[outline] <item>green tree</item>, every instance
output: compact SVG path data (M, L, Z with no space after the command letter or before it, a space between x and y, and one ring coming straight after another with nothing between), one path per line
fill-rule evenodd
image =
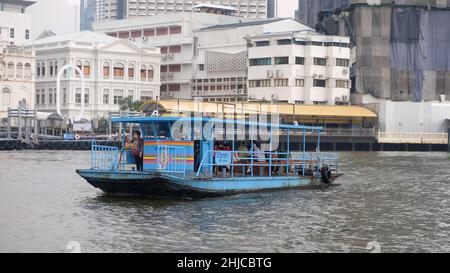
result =
M144 102L142 101L133 101L131 98L127 97L122 99L119 101L120 110L125 111L139 111L140 108Z

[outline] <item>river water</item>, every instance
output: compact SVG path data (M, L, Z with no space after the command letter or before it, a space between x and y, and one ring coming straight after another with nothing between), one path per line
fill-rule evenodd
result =
M339 186L324 190L293 190L243 195L218 199L195 201L157 201L144 199L109 197L104 195L76 175L75 168L89 168L89 152L37 151L0 152L0 252L68 252L68 242L76 241L82 252L369 252L368 245L373 245L382 252L450 252L450 164L449 155L445 153L407 153L403 152L361 153L342 153L342 168L346 175L338 180Z

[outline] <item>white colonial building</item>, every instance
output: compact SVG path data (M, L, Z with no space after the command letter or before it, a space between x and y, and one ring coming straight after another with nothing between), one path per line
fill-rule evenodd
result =
M57 101L56 89L57 85L57 74L64 65L71 64L79 68L83 73L85 80L85 95L82 99L80 74L74 69L69 69L62 71L60 98L61 114L69 118L77 118L81 111L83 99L85 104L85 118L89 118L106 116L109 111L119 111L119 101L127 96L134 101L143 101L159 98L160 78L160 50L143 46L105 35L88 31L75 33L48 37L33 42L26 47L35 50L36 54L36 108L40 111L55 112Z
M249 57L248 79L249 89L248 87L249 100L280 101L299 104L349 104L351 82L349 74L350 65L350 58L349 37L337 36L326 36L310 30L293 32L274 32L253 36L251 40L251 46L248 51Z
M246 101L248 98L248 46L251 46L250 42L250 37L264 33L270 33L284 31L293 31L312 30L292 19L281 18L271 19L259 20L229 24L221 24L203 28L194 33L198 43L197 51L194 54L192 89L192 96L195 98L200 98L205 101L218 102L225 102Z
M7 108L17 108L19 101L25 101L27 108L33 109L34 105L34 76L32 72L34 69L34 51L29 49L23 49L22 44L30 39L31 21L31 16L26 13L26 8L34 3L33 1L5 0L1 0L0 3L0 118L7 117Z
M194 33L199 29L214 25L236 23L249 21L249 19L233 16L208 13L170 13L146 17L138 17L124 20L110 21L98 23L94 24L94 30L98 32L102 32L114 37L139 43L148 46L161 48L161 98L171 98L192 99L191 86L191 81L194 77L193 74L197 69L194 55L198 50L201 45Z

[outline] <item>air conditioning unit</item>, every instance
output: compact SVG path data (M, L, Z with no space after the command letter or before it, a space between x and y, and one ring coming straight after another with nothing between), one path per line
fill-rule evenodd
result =
M342 101L346 102L350 101L349 100L348 96L344 95L342 97Z
M238 92L238 94L243 94L243 89L239 89Z
M341 100L341 98L339 97L335 97L335 102L340 102Z
M173 53L169 53L167 56L168 59L173 60L174 56L174 54Z
M325 77L321 74L319 74L318 77L320 79L324 78Z
M167 60L167 55L163 54L165 55L162 55L162 60L165 61Z
M350 72L346 69L343 69L342 74L344 75L346 75Z
M174 77L174 73L168 73L168 77L169 79L173 79Z
M148 38L144 36L145 37L142 37L143 42L144 41L147 41Z
M313 78L317 78L319 76L317 74L313 74L312 76Z
M131 42L135 42L135 38L129 38L128 40Z
M267 78L273 78L273 71L269 70L267 70Z

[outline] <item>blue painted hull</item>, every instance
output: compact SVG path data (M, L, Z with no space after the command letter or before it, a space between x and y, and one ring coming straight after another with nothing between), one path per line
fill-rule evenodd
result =
M77 170L77 173L93 186L109 194L145 196L156 198L191 198L193 199L219 197L259 191L268 191L297 188L300 189L309 189L327 187L320 180L309 176L288 176L254 177L198 178L199 177L168 175L155 172L142 172L116 171L112 172L92 170ZM334 177L333 181L339 176Z

